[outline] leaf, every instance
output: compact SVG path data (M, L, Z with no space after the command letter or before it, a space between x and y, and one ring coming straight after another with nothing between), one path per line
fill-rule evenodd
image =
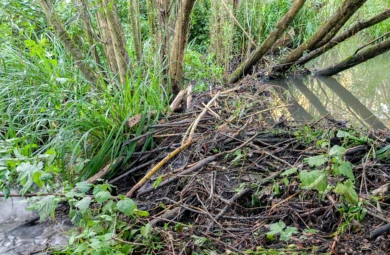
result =
M95 196L95 199L97 203L101 204L108 200L110 198L111 194L110 192L106 191L100 191L102 192L98 192Z
M133 200L128 198L125 198L125 199L118 201L117 204L118 210L128 216L130 216L132 213L137 207Z
M300 180L302 183L302 185L300 185L301 188L309 190L316 190L320 192L324 192L326 189L328 184L327 179L327 174L325 171L317 170L316 170L309 172L305 170L301 172L300 172L299 176Z
M204 243L208 241L208 238L204 237L197 236L195 235L191 235L192 238L194 238L194 242L195 246L201 247L205 244Z
M286 176L296 173L298 170L298 168L293 168L289 169L280 174L282 176Z
M85 193L89 191L92 185L91 183L84 181L86 182L80 182L76 184L76 188L82 193Z
M163 180L162 176L159 176L153 184L154 189L156 189L162 181Z
M140 232L143 237L146 238L148 237L151 231L152 227L149 223L145 225L146 226L141 227Z
M351 180L348 180L343 183L345 184L339 183L338 183L335 189L335 192L343 196L346 202L350 204L358 204L359 201L358 194L356 193L354 185Z
M57 208L59 201L60 203L60 198L56 198L55 196L49 195L51 196L47 196L41 200L35 203L27 208L29 210L37 210L39 214L40 218L40 221L42 221L46 219L46 218L50 216L53 220L54 218L54 214L56 208Z
M41 162L38 163L33 165L29 162L22 162L15 170L19 173L18 180L23 187L20 192L23 195L30 189L34 182L34 177L33 177L36 172L41 171L43 167L43 163Z
M339 156L343 154L344 153L346 149L345 148L338 145L334 145L329 152L329 155L332 156Z
M148 217L149 216L149 212L147 211L140 210L136 210L136 214L141 217Z
M327 160L327 159L326 155L317 155L319 156L308 157L310 158L306 158L303 160L309 164L309 166L314 167L318 167L324 164Z
M351 163L347 161L339 161L339 162L333 165L333 170L335 175L343 175L347 177L352 180L355 180L352 169Z
M10 193L10 188L7 186L6 185L3 189L4 198L6 201L9 197Z
M75 204L75 208L76 207L82 212L86 212L90 205L92 201L92 198L90 197L85 197L79 201Z
M267 233L273 232L271 233L279 233L283 231L283 230L286 226L284 222L283 221L279 221L279 222L271 224L270 225L270 229L271 231Z

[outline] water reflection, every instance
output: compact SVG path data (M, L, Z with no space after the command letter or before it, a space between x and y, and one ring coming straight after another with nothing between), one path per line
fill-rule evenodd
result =
M279 88L279 94L282 100L287 101L292 105L288 110L293 119L299 121L306 121L326 115L330 114L333 118L345 120L352 124L355 127L371 128L375 130L390 128L390 118L387 116L389 100L387 90L382 95L380 90L376 91L382 96L372 94L367 98L375 100L360 100L338 81L343 81L344 76L335 77L312 77L297 79L291 79L272 83L292 96L290 99L285 93L281 93ZM383 102L374 102L380 98Z

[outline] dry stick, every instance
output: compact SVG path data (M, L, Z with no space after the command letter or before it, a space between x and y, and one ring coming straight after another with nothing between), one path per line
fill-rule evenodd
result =
M245 142L239 146L231 150L223 152L217 154L203 159L198 162L193 166L177 175L170 179L165 180L160 183L157 188L151 187L142 191L137 194L137 197L141 196L156 190L169 184L177 180L181 177L189 174L197 170L211 162L215 160L219 157L229 153L232 153L241 148L245 146L253 140L257 136L255 133L255 135Z
M174 157L188 147L195 141L193 138L196 129L199 123L201 118L204 116L207 111L207 108L204 108L204 109L199 115L193 123L193 124L189 133L189 136L186 142L184 143L186 136L183 138L181 146L172 152L170 153L161 161L136 184L126 195L127 197L131 197L134 193L137 190L142 187L143 184L147 181L164 165ZM207 106L209 106L219 97L220 93L218 93L208 102Z
M300 194L301 191L296 192L295 194L291 195L285 199L277 203L270 208L272 209L270 209L268 214L270 214L275 208L284 203L288 201L299 194Z
M224 215L232 204L238 199L244 195L252 190L250 187L247 187L236 194L230 199L229 199L228 203L214 219L217 221ZM276 172L265 178L258 184L261 185L262 185L275 178L280 175L283 171L282 170L277 172ZM210 230L213 226L213 222L210 222L209 226L207 228L206 233L210 231Z

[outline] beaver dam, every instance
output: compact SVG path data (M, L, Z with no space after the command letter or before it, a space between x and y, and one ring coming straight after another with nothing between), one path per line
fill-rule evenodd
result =
M386 254L390 252L388 245L390 224L389 213L390 133L384 129L379 129L384 125L378 118L369 119L372 128L368 131L355 129L349 123L335 119L330 113L310 121L303 119L309 115L294 99L287 94L283 86L259 84L255 81L247 79L234 88L223 90L213 90L206 93L191 93L187 90L180 93L173 106L182 113L173 113L161 117L159 122L148 127L144 134L128 141L122 146L134 146L135 150L127 164L121 164L126 155L112 163L120 174L110 177L107 166L87 181L96 185L92 192L90 183L78 183L76 189L65 194L67 203L59 207L67 214L70 206L72 221L79 216L72 214L72 206L85 211L80 203L86 200L93 210L97 211L105 217L105 228L110 229L110 224L121 224L106 234L107 242L114 240L132 249L132 254L318 254L326 253L343 254ZM105 197L98 193L105 184L97 184L105 176L115 188ZM105 210L117 200L118 208L121 212L115 221ZM127 125L135 127L142 119L142 115L130 118ZM119 208L119 201L131 202L133 208ZM143 148L146 138L154 141L153 148ZM83 243L83 229L79 228L78 242ZM126 194L128 198L116 194Z

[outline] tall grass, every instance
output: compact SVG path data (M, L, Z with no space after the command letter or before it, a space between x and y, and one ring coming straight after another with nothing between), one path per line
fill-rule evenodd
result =
M159 113L167 106L167 98L160 82L162 78L156 62L150 61L150 65L143 64L128 78L127 83L120 87L102 82L99 86L91 86L81 75L57 39L49 34L42 34L39 38L35 37L17 42L25 45L24 49L11 45L2 45L0 52L0 133L3 140L14 141L13 148L19 148L34 144L34 149L30 159L36 159L51 149L56 152L58 165L61 170L60 175L63 181L73 182L77 180L88 178L99 170L108 162L112 161L122 154L130 156L135 145L121 147L124 141L141 133L146 125L158 117L149 115L152 109ZM127 118L141 113L145 116L140 125L132 129L126 126Z

